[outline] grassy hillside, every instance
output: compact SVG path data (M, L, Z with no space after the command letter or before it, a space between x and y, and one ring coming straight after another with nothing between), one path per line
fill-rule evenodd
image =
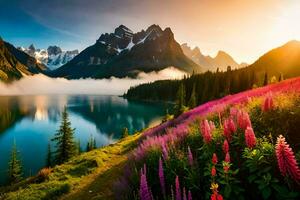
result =
M45 200L62 198L63 199L113 199L112 189L111 191L114 182L121 174L125 162L127 158L127 153L136 147L137 142L136 141L141 135L137 134L136 135L130 136L122 140L115 144L89 152L84 153L65 164L53 168L50 173L46 172L42 175L38 175L27 179L17 185L6 187L0 189L0 199L17 200L32 200L45 199Z

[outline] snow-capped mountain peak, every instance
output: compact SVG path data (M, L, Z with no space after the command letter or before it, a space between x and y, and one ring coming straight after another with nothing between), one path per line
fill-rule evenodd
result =
M32 43L28 48L20 47L18 49L23 51L33 57L40 63L47 65L50 70L52 70L56 69L65 64L74 58L79 53L78 50L68 51L64 51L59 47L55 45L54 46L50 46L46 49L48 50L42 49L36 49Z

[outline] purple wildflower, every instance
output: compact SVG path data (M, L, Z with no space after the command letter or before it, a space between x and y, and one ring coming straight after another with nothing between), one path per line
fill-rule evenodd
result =
M176 176L175 183L176 195L175 193L176 197L176 200L181 200L181 194L180 185L179 178L180 177Z
M145 164L144 166L144 170L142 169L141 168L140 184L140 199L143 200L152 200L152 196L148 186L145 170Z
M165 197L166 192L165 189L165 181L163 167L163 163L161 157L159 160L159 176L161 188L162 193Z

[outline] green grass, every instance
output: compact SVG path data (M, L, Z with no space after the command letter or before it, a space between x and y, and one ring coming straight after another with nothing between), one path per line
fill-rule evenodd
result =
M0 199L17 200L34 200L43 199L47 200L56 199L113 199L112 186L121 173L125 162L126 162L128 153L135 148L140 134L136 134L127 137L114 144L82 154L73 158L68 162L62 165L53 168L48 180L39 183L37 177L31 177L13 186L0 188Z

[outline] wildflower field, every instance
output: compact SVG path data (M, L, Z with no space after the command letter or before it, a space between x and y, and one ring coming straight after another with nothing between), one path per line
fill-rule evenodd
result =
M123 175L115 185L115 194L118 199L139 199L143 200L162 199L182 200L201 199L295 199L300 199L300 172L299 167L300 151L300 78L296 78L244 92L206 103L176 118L144 132L139 141L138 147L131 153Z

